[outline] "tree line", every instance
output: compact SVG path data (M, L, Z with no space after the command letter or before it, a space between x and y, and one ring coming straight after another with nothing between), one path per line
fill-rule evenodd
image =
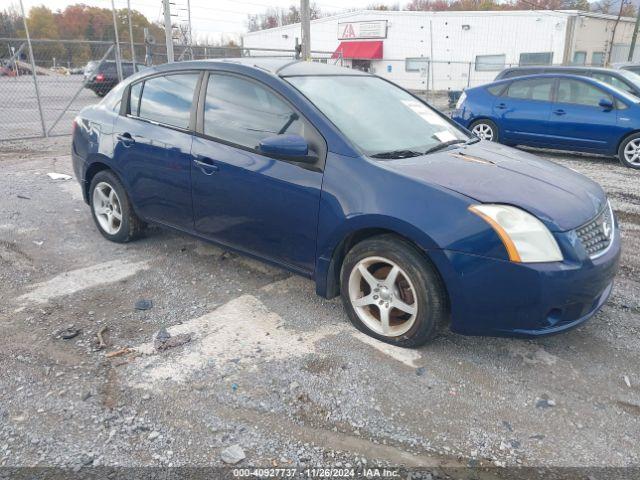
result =
M394 4L378 3L369 4L367 10L394 11L404 10L417 11L467 11L490 10L571 10L590 11L607 14L619 14L620 1L624 2L622 11L622 15L632 17L636 15L636 8L629 0L602 0L592 3L587 0L510 0L506 1L498 0L412 0L403 6L399 3ZM300 22L301 17L299 8L295 4L287 8L270 8L262 13L248 16L247 26L249 31L256 31ZM337 12L322 11L316 4L311 4L311 20L333 15Z
M91 60L99 59L107 50L109 44L115 41L113 17L110 9L78 4L68 6L62 10L53 11L44 5L30 8L26 19L31 38L35 40L42 39L59 41L44 43L34 42L34 55L38 64L50 64L55 57L57 64L67 66L80 66ZM25 38L24 26L21 15L14 9L10 8L0 11L0 38ZM133 42L144 43L144 28L148 28L154 38L164 39L164 31L160 26L149 21L143 14L136 10L131 10L131 20L133 28ZM116 13L116 24L124 58L130 58L131 54L130 49L125 47L130 43L127 9L118 9ZM90 40L106 42L105 44L78 43L64 42L64 40ZM136 48L137 59L143 60L144 48L139 46L140 51ZM4 50L0 56L5 56Z

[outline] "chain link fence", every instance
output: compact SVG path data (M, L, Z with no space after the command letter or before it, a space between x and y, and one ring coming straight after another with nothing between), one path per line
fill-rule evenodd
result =
M118 51L115 42L96 41L32 39L30 43L24 38L0 38L0 105L4 114L0 117L0 140L23 139L70 134L73 119L82 108L97 102L119 81L118 69L124 78L146 66L167 63L166 45L138 43L121 43ZM295 50L248 48L237 46L174 45L174 57L176 61L263 56L295 58ZM329 52L313 52L311 61L336 63Z
M146 66L166 63L166 45L121 42L119 51L114 42L102 41L32 39L30 48L26 38L0 38L0 104L4 113L0 118L0 140L19 139L70 134L73 119L82 108L95 103L118 82L118 59L123 78ZM474 62L441 61L425 59L408 64L406 59L383 59L376 62L368 71L388 78L421 96L437 108L445 111L453 106L463 90L493 81L500 71L518 64L479 65ZM295 58L295 49L248 48L236 46L175 45L174 50L175 61L206 59L271 56L270 57ZM331 52L312 52L311 61L339 65L352 68L362 68L360 63L337 57Z

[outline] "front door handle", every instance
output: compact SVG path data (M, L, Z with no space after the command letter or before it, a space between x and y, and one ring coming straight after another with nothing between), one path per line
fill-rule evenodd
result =
M211 175L219 170L219 167L215 164L213 160L207 157L198 156L193 159L194 164L206 175Z
M504 103L500 103L495 106L496 109L506 109L507 107L508 106Z
M566 114L566 111L562 109L558 109L553 111L554 114L557 115L561 116Z
M135 141L131 135L130 133L126 132L121 134L116 135L117 140L122 143L123 147L129 147L135 143Z

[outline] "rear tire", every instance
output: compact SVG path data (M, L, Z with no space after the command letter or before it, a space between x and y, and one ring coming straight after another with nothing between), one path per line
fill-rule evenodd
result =
M486 119L480 119L471 123L469 127L469 131L470 129L474 135L483 140L491 141L495 142L499 142L499 131L497 125L493 121Z
M100 232L108 240L118 243L126 243L139 237L143 232L145 225L134 212L127 194L122 184L116 175L111 170L104 170L97 173L92 179L89 192L90 205L94 221Z
M366 334L384 342L401 347L414 347L422 345L435 337L448 315L447 296L439 276L430 261L410 243L392 234L385 234L365 240L355 245L348 253L343 263L341 273L341 297L350 320L356 328Z
M635 169L640 169L640 133L636 133L628 136L620 144L617 156L622 165Z

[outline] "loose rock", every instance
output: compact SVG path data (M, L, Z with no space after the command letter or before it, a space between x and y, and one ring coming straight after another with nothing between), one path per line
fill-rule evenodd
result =
M221 451L221 458L224 463L231 464L236 464L245 459L246 457L244 450L238 445L233 445Z

